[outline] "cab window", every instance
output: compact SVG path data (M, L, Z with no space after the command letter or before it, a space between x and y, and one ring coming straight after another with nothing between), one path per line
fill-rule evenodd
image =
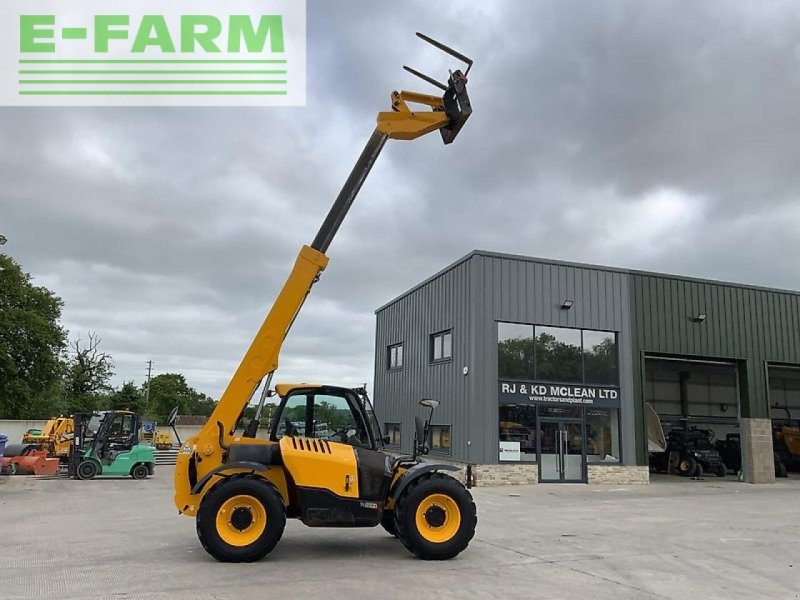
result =
M110 428L109 433L113 435L131 435L133 432L133 415L129 414L116 414Z
M370 447L370 439L360 414L354 411L348 399L344 396L319 393L317 394L298 394L290 396L277 418L274 438L279 439L289 432L291 435L323 439L357 446Z
M282 411L278 416L276 435L277 440L282 438L288 430L290 435L304 436L306 428L307 397L304 393L289 397Z

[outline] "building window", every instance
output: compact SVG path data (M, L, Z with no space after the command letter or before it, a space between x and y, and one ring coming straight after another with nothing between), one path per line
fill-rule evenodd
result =
M387 350L387 355L388 369L390 370L403 368L403 343L398 344L390 345Z
M451 448L450 439L450 425L432 425L430 430L431 440L431 450L435 452L449 453Z
M514 379L535 380L534 365L534 347L533 326L510 323L498 323L498 374L501 379Z
M536 462L536 437L537 433L536 420L536 406L501 405L499 409L499 441L505 442L519 443L520 461Z
M600 409L586 407L586 440L587 462L592 463L620 463L620 449L619 409Z
M576 329L535 326L535 362L536 380L558 382L579 382L583 381L582 370L582 354L581 331Z
M452 330L447 330L430 335L430 361L433 362L448 360L452 358Z
M618 385L617 335L612 332L498 322L498 378L559 383L584 383L594 385Z
M592 331L583 331L584 382L589 384L614 385L618 384L618 371L616 343L616 335L610 332Z
M401 423L385 423L385 429L388 440L387 444L391 446L395 446L399 447L401 444Z

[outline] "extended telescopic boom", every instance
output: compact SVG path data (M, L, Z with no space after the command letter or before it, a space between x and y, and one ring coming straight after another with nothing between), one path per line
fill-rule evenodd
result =
M198 436L199 445L208 455L227 447L225 438L232 434L236 424L262 380L266 377L256 417L244 436L254 437L259 424L260 413L269 390L272 375L277 368L281 346L306 297L328 263L326 253L354 200L388 139L412 140L438 130L445 144L452 142L472 112L466 88L466 74L459 70L451 71L446 85L414 70L406 69L445 90L442 96L403 91L391 93L392 111L379 113L376 127L310 246L303 246L292 271L207 423ZM419 33L419 37L467 64L467 73L473 62L469 58ZM428 107L418 112L410 109L409 103ZM219 444L207 443L212 439Z

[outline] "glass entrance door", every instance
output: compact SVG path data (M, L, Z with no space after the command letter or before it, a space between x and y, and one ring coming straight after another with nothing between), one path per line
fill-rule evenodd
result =
M585 482L585 459L583 426L582 422L539 420L539 482Z

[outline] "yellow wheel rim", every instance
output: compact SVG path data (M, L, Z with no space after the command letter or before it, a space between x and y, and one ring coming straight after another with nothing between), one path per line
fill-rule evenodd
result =
M216 516L216 530L224 542L233 546L242 547L254 543L263 533L266 527L267 516L265 508L259 500L249 495L237 495L226 500L219 509Z
M420 503L416 511L415 519L417 529L424 539L433 543L444 543L453 538L459 530L461 522L461 515L457 504L450 496L436 493L426 497Z

